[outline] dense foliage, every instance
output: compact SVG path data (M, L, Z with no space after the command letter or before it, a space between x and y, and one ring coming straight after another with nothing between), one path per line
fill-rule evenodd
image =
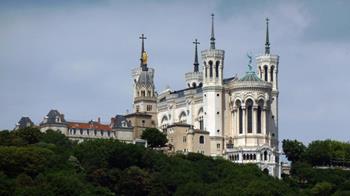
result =
M350 180L350 173L338 170L327 170L317 171L307 163L294 164L292 177L287 177L282 181L265 174L255 165L238 165L222 159L215 159L198 154L168 156L154 150L135 145L121 143L115 140L91 140L77 144L70 141L62 134L49 130L45 134L34 128L27 128L22 130L7 132L0 132L0 195L294 195L298 194L305 195L313 195L332 194L345 195L349 192Z
M350 195L350 144L342 142L329 140L321 141L312 141L307 147L299 141L293 140L284 140L282 143L283 149L289 161L292 161L291 168L291 176L284 178L284 181L290 184L290 186L298 187L304 194L311 195Z
M141 136L141 138L147 140L149 146L154 148L155 147L161 147L165 146L165 145L168 141L165 134L164 134L157 129L155 128L146 128L143 132Z

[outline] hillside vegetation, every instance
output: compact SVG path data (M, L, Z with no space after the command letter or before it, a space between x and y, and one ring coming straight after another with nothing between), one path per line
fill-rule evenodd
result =
M7 132L9 131L0 131L0 195L146 195L319 195L329 194L346 195L350 189L350 172L339 170L324 170L320 172L307 163L301 163L293 168L293 176L279 180L265 174L255 165L238 165L222 159L214 159L198 154L168 156L156 151L139 146L121 143L115 140L91 140L77 144L70 141L62 134L52 131L42 133L36 128L27 128L22 130Z

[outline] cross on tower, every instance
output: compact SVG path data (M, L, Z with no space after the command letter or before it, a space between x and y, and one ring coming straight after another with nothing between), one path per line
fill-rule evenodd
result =
M196 41L192 43L196 45L195 46L196 48L198 44L199 44L201 43L197 41L197 39L194 40Z
M145 34L142 34L141 37L138 38L142 40L142 45L141 56L144 51L144 40L148 38L143 35Z
M194 43L193 41L193 44L195 44L195 52L194 67L194 72L198 72L198 65L199 67L198 58L197 45L200 44L197 40L196 38Z

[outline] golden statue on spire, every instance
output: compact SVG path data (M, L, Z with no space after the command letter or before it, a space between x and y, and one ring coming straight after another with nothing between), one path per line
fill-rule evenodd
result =
M142 54L142 63L143 65L147 65L147 62L148 56L146 52L147 51L143 51Z

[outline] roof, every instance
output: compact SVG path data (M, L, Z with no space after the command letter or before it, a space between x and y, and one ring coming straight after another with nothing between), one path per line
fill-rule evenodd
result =
M22 117L19 121L17 125L17 127L21 129L22 128L31 127L29 126L34 126L34 124L29 117Z
M141 84L147 84L145 85L150 84L152 85L153 84L153 80L149 72L147 71L142 71L140 74L137 82Z
M149 114L148 114L145 112L134 112L136 113L132 113L125 115L126 118L134 116L138 116L147 117L151 118L153 116Z
M176 122L172 124L166 127L169 127L167 128L178 127L189 127L189 128L193 126L186 123Z
M90 129L99 130L108 131L112 131L112 129L109 125L98 123L100 122L91 121L87 123L77 122L69 122L68 127L68 128L79 129Z
M112 119L112 128L132 128L131 123L127 121L126 117L122 115L117 115L113 118Z
M197 93L202 92L202 86L197 86L195 87L191 87L175 91L170 92L170 94L176 94L180 97L184 96L184 92L190 90L196 89L196 91Z
M237 76L233 76L233 77L223 79L223 83L225 84L230 82L230 81L238 79L235 77Z
M47 115L47 122L45 123L54 123L58 122L55 120L58 118L60 118L61 122L65 122L64 115L59 112L57 111L59 110L50 110L48 114Z
M248 71L244 77L239 80L240 81L264 81L262 80L258 77L254 71Z

